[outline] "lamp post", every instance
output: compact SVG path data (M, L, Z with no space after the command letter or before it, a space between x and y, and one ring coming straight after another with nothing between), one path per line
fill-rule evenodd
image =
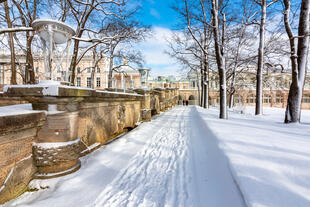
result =
M57 45L61 45L62 44L67 43L66 48L62 52L61 59L57 64L62 65L63 58L66 58L66 72L64 76L65 81L69 80L68 60L68 54L70 47L71 43L71 39L75 34L74 29L68 25L62 22L57 21L48 19L38 19L34 21L32 26L41 40L43 45L43 51L45 62L44 67L45 65L45 80L53 80L53 68L52 64L53 64L54 53Z
M150 69L141 69L143 68L139 69L138 70L140 74L141 80L140 79L141 85L140 87L143 88L148 88L148 84L147 86L149 74Z

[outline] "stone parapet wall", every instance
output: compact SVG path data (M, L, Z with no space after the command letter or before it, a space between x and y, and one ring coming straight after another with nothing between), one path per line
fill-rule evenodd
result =
M3 106L14 105L18 104L22 104L29 103L27 100L21 99L18 97L8 97L3 94L3 93L0 93L0 107Z
M32 145L36 137L39 126L40 127L45 123L45 112L32 112L34 113L12 115L4 116L0 116L0 204L22 194L27 188L28 183L32 180L37 169L33 161L32 150Z
M112 90L108 91L100 91L70 87L56 86L24 87L20 86L5 88L5 97L32 103L33 113L21 114L14 116L0 116L0 204L23 193L27 188L27 184L34 178L48 178L60 176L73 172L79 169L80 165L79 157L90 152L93 146L97 147L104 144L113 139L120 134L134 128L140 121L150 121L152 115L158 114L176 105L178 92L177 89L161 89L151 90L141 89L126 91L127 93Z

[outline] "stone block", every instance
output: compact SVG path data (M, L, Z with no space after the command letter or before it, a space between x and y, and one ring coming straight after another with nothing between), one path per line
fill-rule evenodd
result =
M53 177L62 175L62 172L66 173L70 169L74 170L75 168L79 168L79 157L81 150L81 144L79 139L69 142L65 143L34 143L33 148L34 163L38 168L38 172L36 177Z
M0 188L0 204L1 204L14 198L20 195L26 191L27 189L28 184L33 177L37 169L33 163L33 160L31 156L28 157L17 162L14 166L10 168L9 172L7 172L5 180ZM2 171L1 169L0 174Z
M79 112L66 112L68 113L63 113L49 114L46 119L46 123L38 131L36 142L64 142L73 140L77 138L78 116Z
M2 116L0 118L0 135L3 134L9 133L13 131L16 131L29 128L40 126L44 123L45 119L46 116L44 112L36 112L34 111L33 113L25 114Z
M151 121L151 115L152 117L151 110L152 109L142 109L141 112L142 116L142 120L146 122Z

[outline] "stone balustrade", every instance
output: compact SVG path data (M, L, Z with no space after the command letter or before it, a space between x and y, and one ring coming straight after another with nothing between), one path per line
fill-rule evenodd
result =
M8 87L0 100L0 105L3 100L14 99L31 103L33 111L23 114L17 114L12 116L0 115L0 203L10 200L27 190L27 184L34 178L50 178L65 175L74 172L80 168L79 157L87 154L121 134L135 127L140 121L151 121L151 116L163 112L177 104L178 89L170 89L158 88L153 90L139 89L123 92L115 90L103 91L55 85L45 86L35 85L37 86L14 86Z

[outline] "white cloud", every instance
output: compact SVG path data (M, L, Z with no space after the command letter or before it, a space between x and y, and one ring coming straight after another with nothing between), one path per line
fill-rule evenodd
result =
M181 66L175 62L176 61L164 52L170 49L169 48L166 40L170 38L173 33L171 29L160 27L152 27L153 35L145 40L144 42L140 43L137 47L142 53L145 59L146 66L151 68L151 73L153 76L162 75L179 75Z
M158 11L156 9L152 8L150 10L150 14L154 17L158 19L160 19L160 15Z

